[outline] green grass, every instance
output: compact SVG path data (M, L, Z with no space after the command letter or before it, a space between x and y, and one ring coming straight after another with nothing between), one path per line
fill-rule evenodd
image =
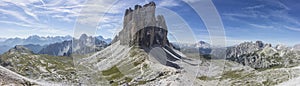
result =
M198 78L198 79L206 81L204 80L214 80L214 78L206 76L201 76L196 78Z
M132 78L126 77L125 76L125 80L127 83L132 81Z
M235 79L240 78L243 76L241 74L242 70L236 70L232 71L227 71L223 73L222 78L223 79L228 79L230 78Z
M147 83L147 81L138 81L138 85L142 85Z
M113 66L113 67L107 70L102 71L102 75L106 76L106 79L110 81L113 80L119 79L123 77L124 76L119 70L117 67L118 66Z
M265 85L263 86L272 86L276 84L276 82L272 82L271 80L267 79L268 80L261 82Z

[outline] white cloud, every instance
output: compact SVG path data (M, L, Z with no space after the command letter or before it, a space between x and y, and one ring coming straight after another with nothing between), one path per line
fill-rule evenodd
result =
M33 17L34 19L38 21L39 20L37 15L32 12L32 8L31 10L28 6L34 3L40 3L40 1L38 0L4 0L4 2L9 3L15 4L14 5L19 7L22 8L26 15L27 14L29 16Z
M286 5L280 1L278 0L273 0L272 2L278 5L286 10L290 10L290 8Z
M296 27L286 26L287 25L283 26L287 29L295 31L300 31L300 28Z
M0 9L0 13L5 14L10 18L14 17L18 20L9 20L5 21L5 20L0 21L0 23L15 25L28 28L42 28L40 29L52 27L45 23L51 23L50 19L51 20L56 20L64 22L68 22L75 21L79 25L86 25L92 28L109 29L106 33L115 33L121 29L122 22L125 10L130 7L133 8L135 4L143 5L149 2L145 0L132 0L128 1L122 0L119 1L115 0L70 0L66 1L62 0L23 0L1 0L0 6L5 6L6 8L13 7L17 7L19 10L8 9ZM168 7L181 5L177 1L173 0L164 0L162 1L158 1L157 4L159 6L163 6ZM7 16L1 16L0 20L3 19Z
M253 6L247 7L244 9L257 9L265 7L265 5L257 5Z
M189 3L194 3L198 1L201 1L199 0L182 0Z
M172 0L161 0L158 5L158 6L167 7L179 6L180 5L178 1Z
M262 1L262 3L266 3L267 4L251 6L243 8L245 10L243 10L236 12L230 12L221 14L225 17L223 18L225 18L236 21L245 23L250 25L254 27L261 28L266 28L279 29L283 29L285 28L280 28L278 28L282 26L284 27L284 25L289 24L296 26L300 26L300 21L296 18L289 14L290 10L290 8L282 2L277 0L271 1L265 0L267 1ZM253 24L257 22L253 21L250 21L246 20L243 18L248 18L255 19L259 21L260 20L269 21L265 23L267 24ZM279 8L283 8L281 9L273 9L274 7ZM290 30L291 29L293 28L289 28ZM287 28L284 29L289 29L288 28ZM276 19L275 21L273 20ZM243 19L241 19L242 17ZM270 8L271 7L273 8ZM259 9L261 10L258 10Z
M26 29L12 28L6 28L0 27L0 35L1 33L0 37L7 38L15 38L13 37L25 38L32 35L47 36L60 36L71 35L72 33L72 31L63 30L58 28L50 28L52 27L47 28L43 28L29 29L30 28Z
M17 19L27 23L31 23L31 21L27 20L27 18L23 15L16 11L7 10L1 9L0 8L0 12L4 14L9 15L13 17L17 18Z
M32 25L28 24L21 23L17 22L5 21L0 21L0 23L10 24L15 25L26 27L32 27Z
M24 8L24 12L28 15L32 17L36 20L39 21L38 16L35 14L30 11L32 10L30 10L26 8L25 10Z
M221 15L232 17L252 17L252 15L241 13L224 13Z
M38 0L2 0L3 2L15 4L15 5L23 7L24 6L30 5L34 3L40 3L40 1Z
M84 6L81 11L79 15L79 17L78 22L81 23L85 24L104 23L116 23L116 21L121 22L122 18L124 14L125 10L126 9L130 7L133 8L135 4L143 5L144 4L148 2L144 1L136 0L124 1L120 1L114 2L117 0L89 0Z
M256 24L248 24L254 27L265 29L273 29L274 27L275 26L268 25Z

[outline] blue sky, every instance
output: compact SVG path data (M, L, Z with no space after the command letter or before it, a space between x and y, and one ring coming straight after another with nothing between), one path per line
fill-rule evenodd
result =
M0 0L0 38L8 38L19 37L24 38L31 35L50 36L77 35L75 34L87 33L93 35L101 35L107 38L113 38L122 28L123 15L126 8L132 7L136 4L142 5L149 2L149 0L72 0ZM228 45L232 45L246 41L252 41L261 40L267 43L292 45L300 43L299 37L300 37L300 15L298 6L300 3L295 0L212 0L217 12L218 12L225 29L226 41ZM196 0L186 0L182 1L178 0L154 0L157 5L156 14L165 16L169 32L169 38L173 41L180 41L187 42L203 40L209 42L211 37L216 35L209 35L206 27L201 18L197 13L194 7L189 4L201 3ZM205 5L197 7L206 8Z

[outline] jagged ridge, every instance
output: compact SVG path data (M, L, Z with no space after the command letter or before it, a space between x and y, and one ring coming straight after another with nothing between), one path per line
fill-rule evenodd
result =
M155 17L155 10L156 6L154 2L150 2L150 3L143 6L137 5L135 6L134 10L130 9L132 8L126 9L124 18L123 27L122 31L120 31L118 37L115 37L120 41L122 45L127 45L131 46L136 45L146 46L149 47L155 44L157 44L163 46L169 45L169 40L168 42L167 35L168 31L164 17L161 15L157 15L159 16Z

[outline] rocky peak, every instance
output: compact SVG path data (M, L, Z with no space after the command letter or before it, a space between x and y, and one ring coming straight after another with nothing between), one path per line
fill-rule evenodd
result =
M264 47L264 43L261 41L256 41L256 45L260 48Z
M295 44L293 48L297 50L300 50L300 44L296 44L296 46Z
M79 39L80 40L84 40L88 39L88 36L86 34L82 34Z
M32 35L34 36L30 36L26 39L39 39L41 38L37 35Z
M127 45L131 46L136 45L145 46L149 47L158 44L156 45L165 46L169 46L169 42L167 38L167 28L165 20L163 16L161 15L155 16L155 11L156 5L153 1L149 3L142 6L140 5L135 5L134 10L130 8L126 9L123 24L123 28L119 33L118 37L116 37L120 42L121 45Z
M200 42L196 43L196 47L201 48L211 48L210 44L205 42L206 41L198 41Z
M8 51L9 54L19 53L26 54L33 54L33 52L27 48L23 46L19 45L16 46Z

